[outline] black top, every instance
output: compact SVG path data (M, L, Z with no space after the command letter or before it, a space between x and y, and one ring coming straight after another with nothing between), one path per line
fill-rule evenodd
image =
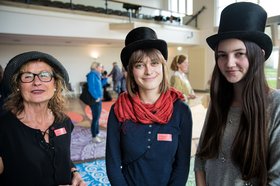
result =
M7 185L12 186L16 185L41 186L50 186L62 184L64 185L71 184L71 167L75 167L74 166L70 158L70 151L71 133L73 129L73 125L70 119L66 118L63 122L59 123L55 122L49 127L49 144L45 141L42 133L40 130L31 128L25 125L10 112L9 112L0 117L0 158L1 156L4 164L4 170L0 180L0 185Z
M179 100L174 103L174 108L172 116L170 120L167 124L160 124L154 123L149 125L145 125L140 123L135 123L130 120L125 121L123 124L117 121L114 111L114 105L111 109L108 122L106 152L106 167L108 177L112 186L167 186L185 186L187 181L189 172L191 148L192 130L192 116L189 107L183 102Z

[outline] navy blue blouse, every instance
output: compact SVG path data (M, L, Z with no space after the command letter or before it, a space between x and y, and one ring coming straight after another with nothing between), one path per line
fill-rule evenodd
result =
M123 123L119 123L116 117L112 105L108 121L106 151L106 167L108 177L112 186L123 186L127 185L144 186L164 186L169 185L184 186L188 178L191 150L192 128L192 116L189 108L182 100L177 100L174 104L174 108L172 116L169 122L164 125L156 123L148 125L133 122L129 120Z

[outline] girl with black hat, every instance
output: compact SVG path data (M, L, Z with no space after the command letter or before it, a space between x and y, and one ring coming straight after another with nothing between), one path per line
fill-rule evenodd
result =
M212 75L210 91L211 101L198 147L195 162L196 180L197 186L232 185L238 186L249 185L280 185L280 152L279 148L280 144L280 91L269 88L265 78L264 69L264 63L271 53L272 49L272 41L264 32L267 16L266 12L263 8L256 4L245 2L230 4L222 11L219 29L218 33L207 38L207 43L215 52L215 56L216 64Z
M42 186L65 185L73 185L84 186L85 184L70 158L70 151L71 133L73 129L73 124L68 116L63 112L64 108L65 98L63 94L66 89L66 85L69 80L68 73L59 61L52 56L48 54L36 51L31 51L20 54L11 59L5 68L3 80L3 85L6 92L4 107L7 111L0 118L0 185L9 185L13 186L22 185L38 185Z
M163 40L157 39L156 33L152 29L145 27L140 27L134 29L127 34L125 41L125 46L121 53L121 59L124 67L127 71L127 92L121 93L116 102L111 109L108 121L106 152L106 168L109 180L113 186L118 185L122 186L129 185L143 186L166 185L185 185L188 177L189 170L192 132L192 121L191 112L188 106L184 103L182 94L169 86L168 82L166 61L167 59L167 43Z

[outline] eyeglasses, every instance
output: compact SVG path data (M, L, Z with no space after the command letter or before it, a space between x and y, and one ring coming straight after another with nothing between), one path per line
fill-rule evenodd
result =
M43 71L37 74L29 72L24 72L20 74L20 81L23 83L29 83L33 81L34 81L34 80L36 76L38 77L40 81L45 82L50 82L52 80L53 76L54 75L50 72L46 71Z

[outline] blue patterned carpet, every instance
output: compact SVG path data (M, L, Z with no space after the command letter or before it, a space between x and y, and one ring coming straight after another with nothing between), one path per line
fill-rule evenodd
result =
M79 170L81 175L88 186L110 186L110 184L106 174L105 160L103 159L99 159L101 160L95 160L95 161L77 164L76 165L77 169ZM190 172L187 184L185 185L188 186L195 186L195 178L193 170L194 160L192 157L191 161Z

